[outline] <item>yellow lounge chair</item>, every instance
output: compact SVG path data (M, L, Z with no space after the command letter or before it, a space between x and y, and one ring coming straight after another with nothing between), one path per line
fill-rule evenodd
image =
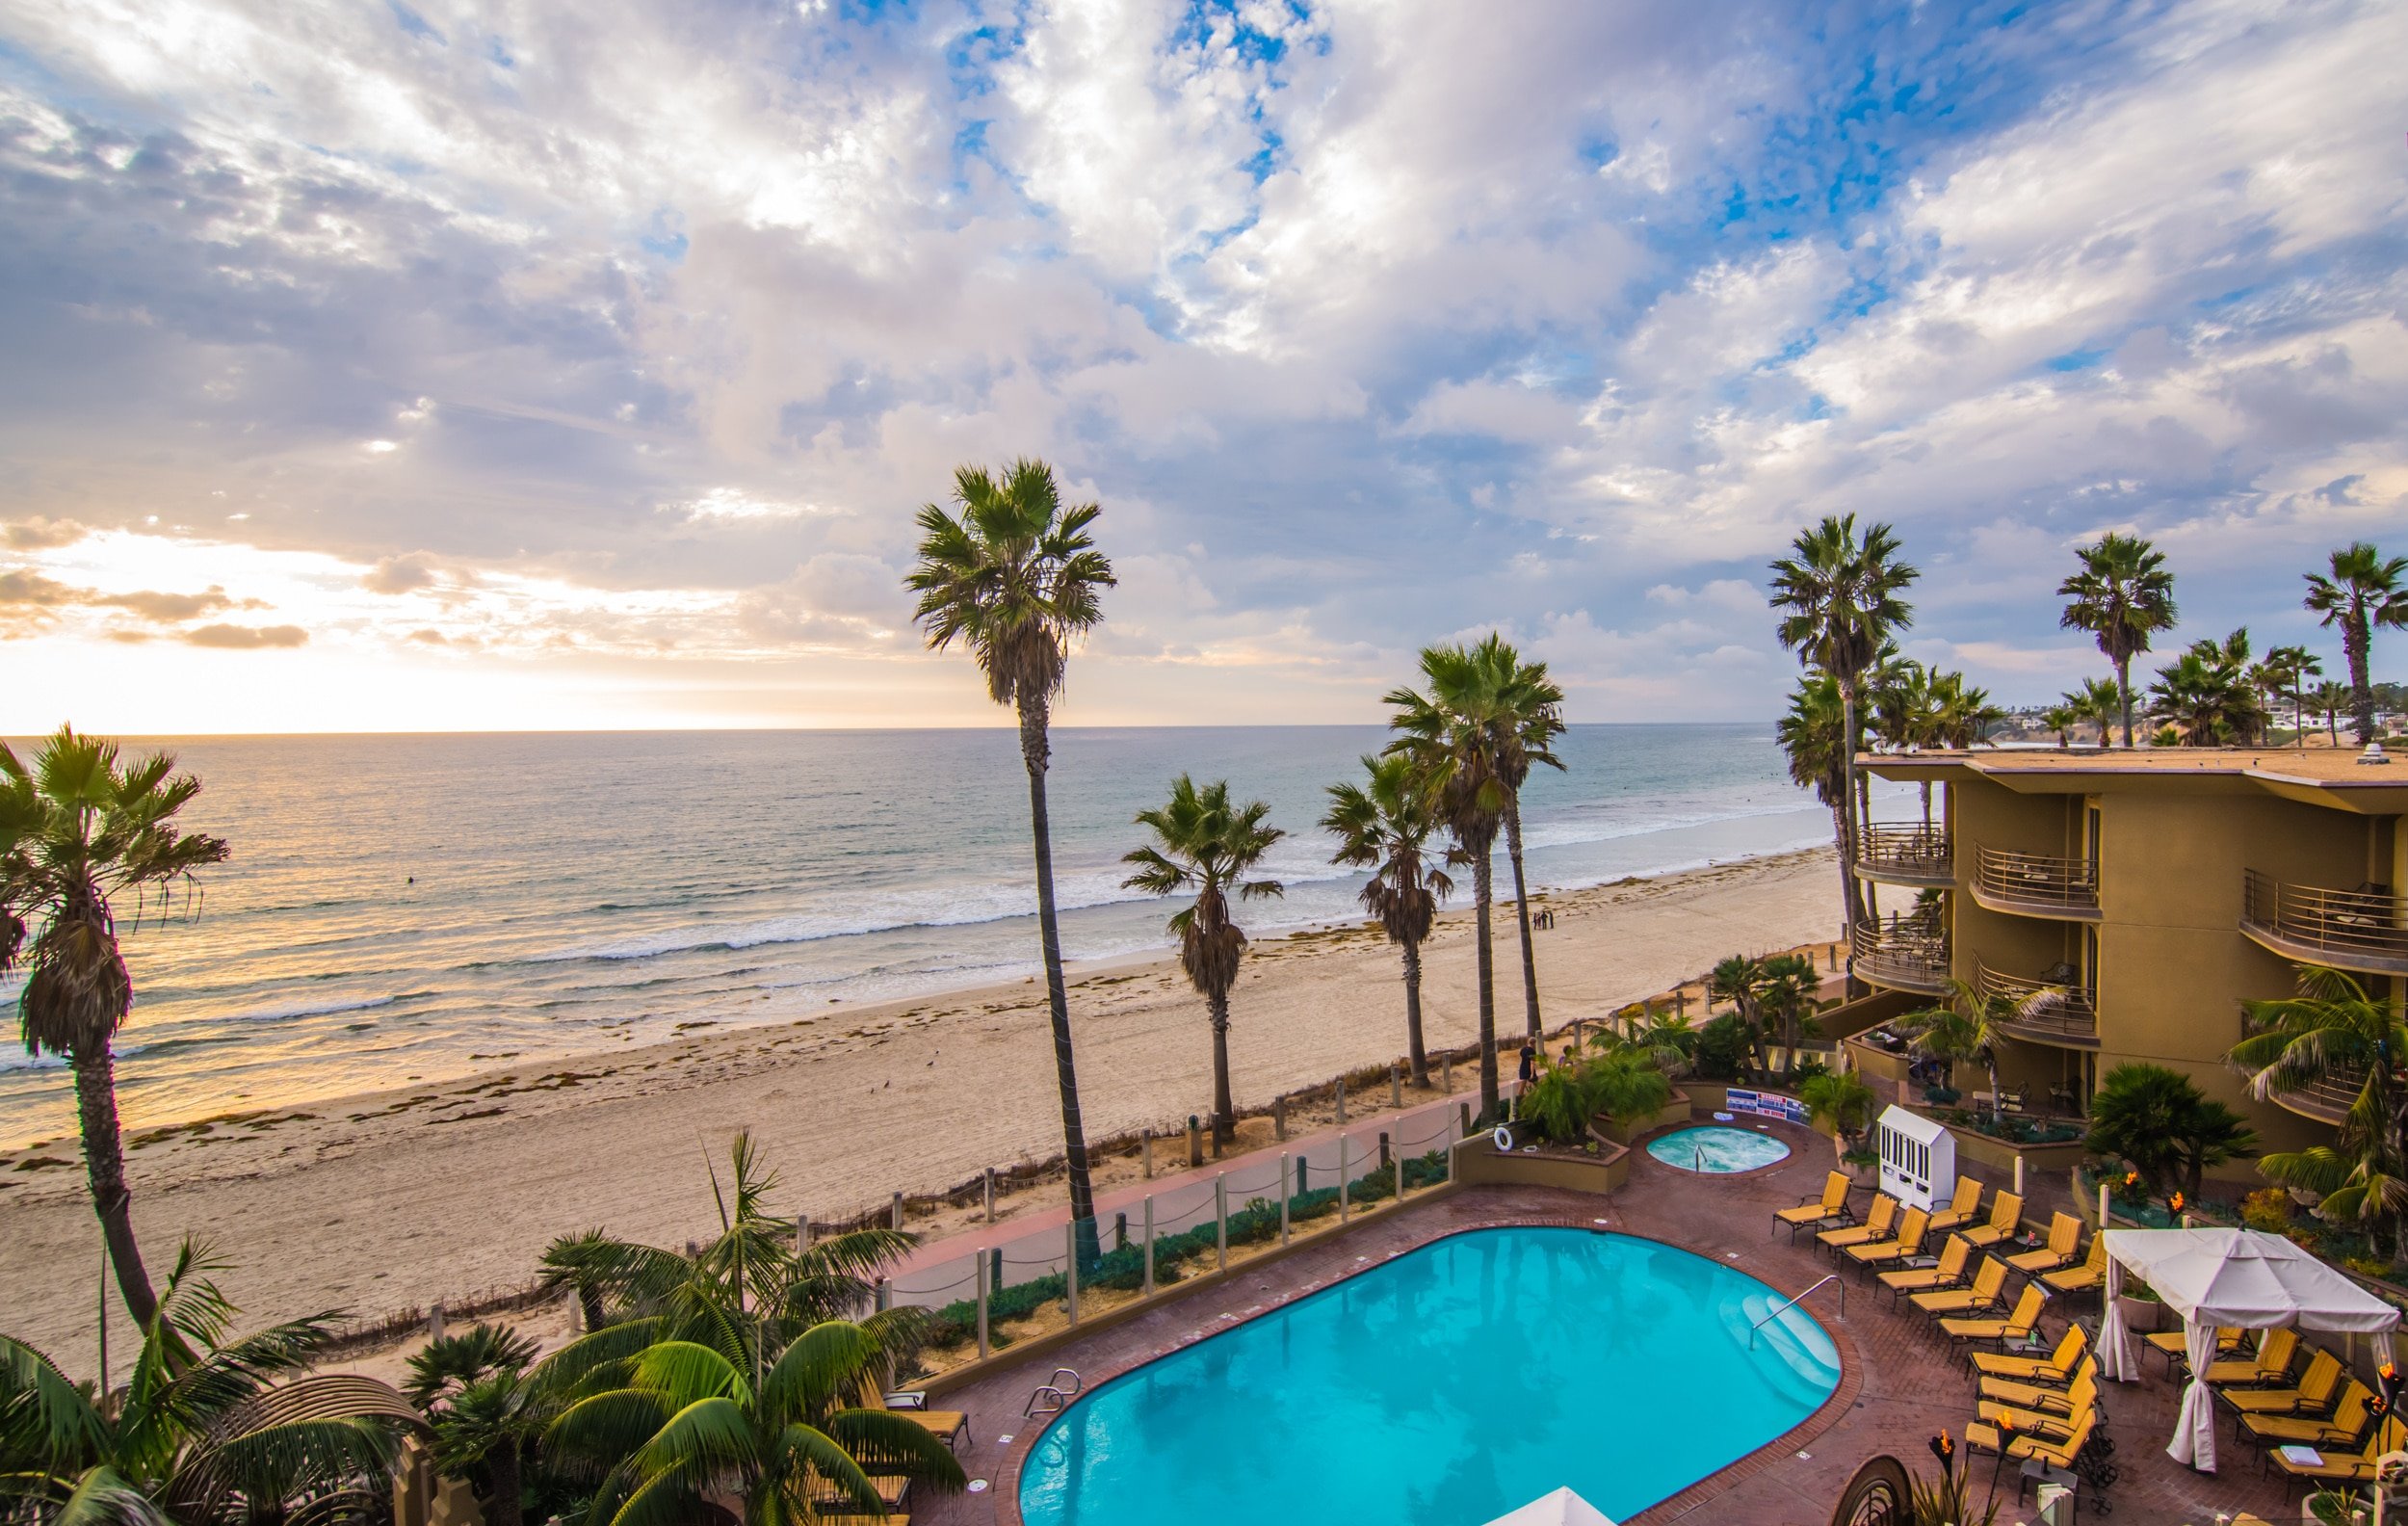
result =
M1930 1316L1964 1315L1998 1306L2002 1296L2007 1271L2003 1263L1993 1257L1984 1257L1970 1287L1912 1295L1911 1302L1917 1309Z
M2268 1460L2289 1478L2306 1482L2366 1483L2373 1481L2378 1457L2408 1444L2408 1428L2395 1415L2377 1427L2361 1452L2327 1458L2319 1464L2296 1463L2277 1450L2268 1453Z
M1931 1230L1934 1234L1944 1234L1973 1223L1977 1218L1982 1185L1976 1179L1968 1176L1957 1179L1952 1199L1948 1207L1933 1213Z
M2092 1399L2096 1394L2096 1361L2086 1358L2079 1362L2065 1384L2051 1381L2028 1382L1988 1376L1980 1377L1977 1398L2020 1408L2067 1415L2079 1407L2077 1402L2085 1390Z
M2088 1337L2079 1325L2070 1324L2054 1352L2048 1356L2021 1356L1991 1353L1974 1353L1974 1368L1985 1378L1999 1378L2012 1381L2062 1385L2068 1382L2088 1351Z
M1935 1267L1888 1271L1878 1274L1879 1283L1892 1294L1894 1309L1899 1300L1911 1294L1954 1288L1964 1281L1972 1249L1962 1236L1948 1237Z
M2173 1330L2150 1333L2143 1337L2144 1343L2164 1358L2169 1378L2186 1362L2186 1333L2180 1328ZM2249 1331L2240 1328L2225 1327L2217 1329L2217 1358L2247 1357L2250 1350Z
M2255 1357L2247 1360L2219 1360L2212 1363L2203 1380L2212 1387L2226 1385L2270 1387L2288 1386L2298 1346L2296 1329L2282 1328L2268 1331L2261 1341Z
M1854 1214L1847 1201L1852 1180L1846 1172L1830 1171L1819 1197L1804 1199L1798 1206L1775 1211L1775 1228L1789 1226L1793 1243L1799 1229L1847 1223L1853 1220Z
M2081 1223L2078 1218L2060 1212L2054 1214L2046 1243L2040 1249L2007 1257L2009 1265L2018 1271L2033 1276L2062 1269L2078 1259Z
M1875 1197L1865 1222L1855 1226L1823 1230L1817 1235L1818 1242L1827 1249L1837 1250L1849 1246L1871 1243L1887 1238L1893 1230L1901 1205L1898 1199L1883 1195Z
M1929 1220L1928 1213L1919 1208L1910 1208L1905 1211L1895 1238L1887 1241L1844 1247L1844 1253L1860 1266L1875 1267L1902 1261L1921 1254Z
M2068 1470L2089 1440L2097 1422L2096 1406L2076 1419L2071 1429L2059 1437L2022 1434L2003 1443L2006 1457L2014 1459L2038 1459L2058 1469ZM2002 1436L1995 1424L1976 1421L1966 1426L1964 1437L1968 1450L1979 1450L1997 1454L2002 1450Z
M2316 1349L2296 1386L2270 1388L2221 1388L2214 1391L2221 1403L2240 1414L2288 1415L2320 1415L2329 1413L2339 1399L2346 1373L2342 1361L2327 1351Z
M2043 1273L2040 1279L2054 1292L2066 1295L2103 1286L2107 1262L2106 1247L2102 1236L2093 1234L2088 1253L2080 1265Z
M2002 1190L1994 1196L1991 1215L1985 1223L1961 1231L1977 1249L1986 1248L2009 1238L2019 1229L2023 1206L2023 1197Z
M2331 1416L2323 1418L2309 1416L2244 1414L2239 1417L2241 1433L2262 1446L2300 1445L2350 1449L2359 1441L2371 1417L2374 1394L2362 1382L2352 1379Z
M2028 1408L1986 1398L1977 1401L1978 1417L1995 1425L2011 1420L2019 1433L2061 1436L2069 1433L2080 1418L2095 1410L2098 1395L2095 1366L2084 1368L2064 1395L2052 1395L2053 1404L2043 1408Z
M887 1393L873 1390L865 1399L865 1407L884 1408L910 1418L955 1451L964 1440L975 1442L969 1428L969 1417L965 1411L932 1410L926 1408L927 1393L917 1390Z
M1951 1350L1971 1343L1996 1341L2002 1343L2028 1338L2036 1333L2045 1297L2036 1285L2026 1283L2011 1313L2002 1318L1942 1318L1938 1329L1950 1340Z

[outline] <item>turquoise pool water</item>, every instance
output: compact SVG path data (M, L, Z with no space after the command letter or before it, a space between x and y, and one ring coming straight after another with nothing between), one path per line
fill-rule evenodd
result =
M1772 1136L1748 1129L1714 1126L1704 1126L1680 1130L1650 1141L1646 1147L1650 1156L1680 1169L1708 1173L1727 1173L1751 1170L1776 1163L1791 1154L1790 1146Z
M1767 1285L1709 1259L1640 1238L1575 1229L1511 1228L1469 1232L1442 1240L1130 1372L1081 1398L1040 1436L1021 1476L1020 1504L1027 1526L1131 1526L1144 1522L1372 1521L1394 1526L1478 1526L1567 1484L1607 1514L1623 1519L1768 1442L1814 1411L1838 1382L1837 1354L1822 1329L1795 1309L1775 1318L1749 1351L1749 1327L1781 1302Z

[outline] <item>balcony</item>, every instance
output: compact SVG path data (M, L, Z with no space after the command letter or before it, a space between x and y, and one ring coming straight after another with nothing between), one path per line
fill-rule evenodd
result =
M2267 1100L2296 1115L2336 1125L2342 1122L2365 1085L2365 1071L2359 1070L2335 1071L2296 1089L2273 1093Z
M1872 824L1860 829L1854 871L1861 878L1915 886L1948 888L1954 883L1953 849L1949 832L1941 827L1911 824Z
M2056 857L1982 847L1977 850L1976 872L1969 892L1976 904L1995 911L2065 920L2097 921L2100 917L2097 863L2092 859Z
M2009 1012L2001 1024L2018 1038L2064 1047L2097 1048L2098 1039L2095 990L2071 983L2029 980L1999 972L1976 960L1976 987L1983 997L2004 1003Z
M1947 934L1934 918L1900 916L1882 923L1860 923L1850 938L1850 972L1871 985L1930 995L1944 994L1950 973L1950 957Z
M2408 976L2408 928L2403 928L2398 904L2386 887L2369 885L2347 891L2291 884L2253 871L2244 872L2244 907L2239 926L2243 934L2288 960L2376 974Z

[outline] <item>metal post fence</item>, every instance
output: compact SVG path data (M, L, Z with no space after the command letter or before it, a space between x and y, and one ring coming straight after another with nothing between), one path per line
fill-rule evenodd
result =
M1143 1292L1145 1297L1151 1298L1155 1291L1154 1240L1154 1198L1149 1195L1144 1201L1143 1229Z
M977 1342L980 1358L990 1355L989 1308L988 1301L989 1285L986 1255L982 1252L974 1259L975 1291L977 1313Z
M1080 1270L1078 1262L1078 1224L1075 1220L1065 1225L1065 1284L1068 1324L1075 1329L1079 1320L1079 1283Z
M1283 1151L1279 1163L1279 1178L1277 1186L1280 1208L1280 1243L1283 1248L1290 1244L1291 1197L1289 1187L1289 1154Z
M1217 1225L1217 1270L1226 1272L1228 1263L1228 1258L1226 1172L1217 1174L1215 1181L1215 1207Z

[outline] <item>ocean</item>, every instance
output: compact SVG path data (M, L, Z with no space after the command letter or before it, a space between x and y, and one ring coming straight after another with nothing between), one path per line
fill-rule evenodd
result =
M183 820L230 840L233 855L171 909L125 928L137 1005L118 1041L120 1099L130 1126L145 1126L662 1040L699 1029L798 1020L841 1004L1017 979L1038 968L1025 785L1013 730L222 737L127 744L171 750L206 785ZM1079 960L1164 950L1169 905L1121 888L1120 855L1141 839L1131 819L1184 771L1269 802L1285 838L1266 871L1286 884L1285 899L1246 905L1247 926L1261 932L1359 918L1360 876L1329 865L1322 792L1386 737L1366 727L1062 729L1055 734L1050 794L1064 953ZM1575 725L1561 741L1565 772L1539 771L1524 793L1527 860L1533 886L1569 888L1829 842L1828 813L1789 781L1769 724ZM74 1103L65 1066L0 1049L0 1145L71 1134ZM1890 808L1903 810L1912 791L1884 786ZM1499 894L1511 884L1500 842Z

